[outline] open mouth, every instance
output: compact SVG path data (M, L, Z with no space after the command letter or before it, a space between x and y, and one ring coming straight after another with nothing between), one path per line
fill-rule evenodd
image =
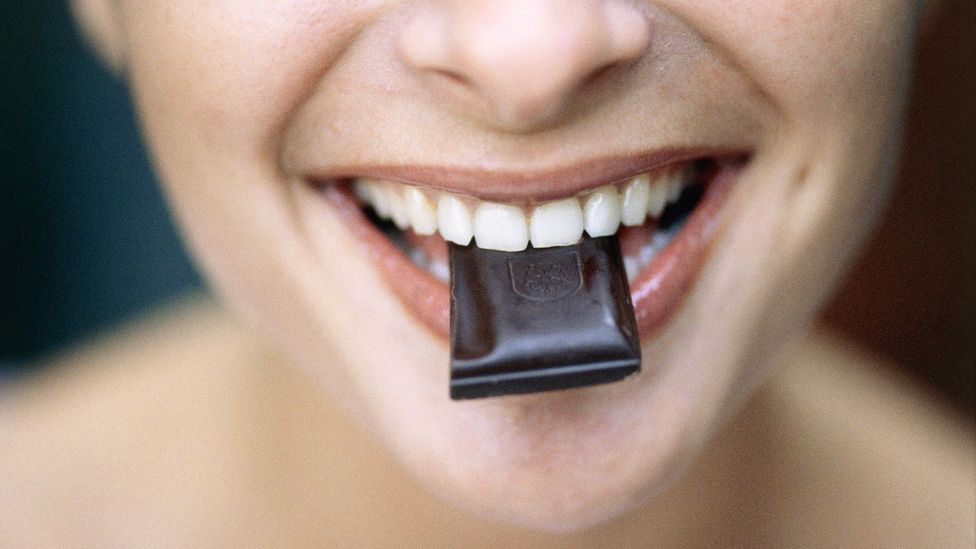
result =
M576 244L585 234L594 237L618 235L640 336L649 337L667 321L691 287L715 233L721 208L736 175L747 158L742 154L684 159L599 185L590 185L572 195L533 201L496 201L436 188L371 177L335 178L316 184L367 248L394 292L414 315L443 338L449 337L448 242L510 252Z

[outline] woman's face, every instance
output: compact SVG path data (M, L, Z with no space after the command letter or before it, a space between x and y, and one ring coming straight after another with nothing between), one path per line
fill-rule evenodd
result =
M667 487L760 380L786 340L803 328L829 293L882 206L898 144L905 87L919 6L909 1L683 0L293 0L287 1L77 0L78 11L123 62L150 149L176 216L200 264L224 298L270 334L279 346L378 435L411 471L441 496L483 515L536 527L573 529L607 519ZM354 178L386 179L385 192L421 191L417 227L450 195L474 210L481 200L520 206L529 217L540 203L576 196L584 205L593 189L610 183L623 192L630 177L648 171L652 180L693 165L712 167L698 172L707 194L660 258L639 266L630 283L642 335L643 372L622 382L577 390L459 402L448 399L447 285L410 261L369 223L347 189ZM437 235L413 241L434 255L443 244Z

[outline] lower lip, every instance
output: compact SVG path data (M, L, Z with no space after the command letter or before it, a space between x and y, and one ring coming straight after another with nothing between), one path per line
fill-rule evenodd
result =
M674 314L693 285L697 275L705 261L720 225L722 209L742 165L742 160L717 162L714 173L709 175L702 198L668 246L656 255L629 285L639 333L642 340L653 337ZM411 262L399 249L366 218L348 185L326 184L322 193L357 239L364 243L369 255L387 281L389 287L411 313L438 336L448 340L450 321L450 295L448 286Z

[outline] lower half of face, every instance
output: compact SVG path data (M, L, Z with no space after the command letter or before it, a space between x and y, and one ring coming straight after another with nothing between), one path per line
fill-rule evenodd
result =
M369 425L413 473L443 496L481 514L536 527L573 529L606 519L658 493L674 480L762 377L785 342L809 322L851 258L882 205L895 152L914 27L914 5L896 2L625 2L621 0L486 2L318 2L297 0L241 5L181 1L120 3L118 18L128 37L127 65L151 149L185 235L212 281L227 300L274 336L283 349ZM448 399L449 359L446 241L509 249L571 243L590 232L620 237L641 339L642 372L621 382L580 389L458 402Z

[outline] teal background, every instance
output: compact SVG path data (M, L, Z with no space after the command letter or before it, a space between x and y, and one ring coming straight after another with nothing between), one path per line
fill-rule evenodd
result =
M92 335L134 313L200 283L174 232L140 140L126 88L96 61L76 33L65 2L34 0L1 0L0 5L0 374L15 372L26 364Z

